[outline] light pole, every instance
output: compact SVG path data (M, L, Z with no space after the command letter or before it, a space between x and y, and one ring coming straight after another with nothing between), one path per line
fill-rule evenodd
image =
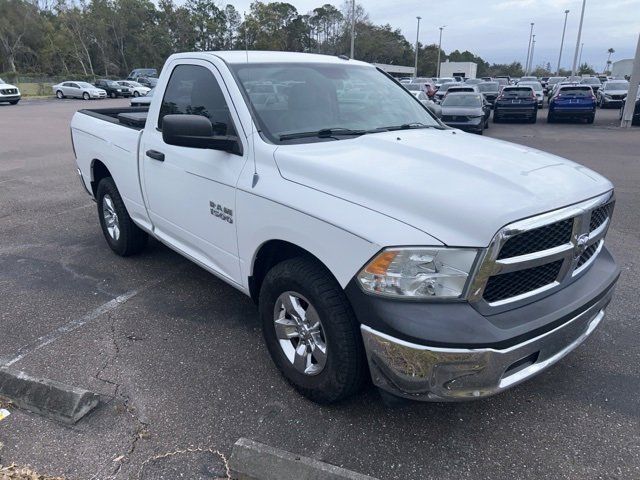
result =
M559 76L563 47L565 36L567 21L569 10L565 10L565 17L563 30L560 48L557 68L556 73Z
M583 0L580 19L577 39L576 44L572 69L571 76L576 76L576 70L578 59L580 43L581 43L581 37L583 22L586 3L586 0Z
M639 36L630 80L630 85L623 111L623 117L621 123L621 127L625 127L627 128L631 127L635 106L635 100L638 94L638 85L640 82L640 36Z
M584 43L581 43L580 53L579 56L578 65L578 69L580 68L582 60L583 49L584 47Z
M415 63L414 78L418 76L418 62L419 40L419 33L421 16L417 16L417 30L415 48Z
M441 57L441 51L442 35L443 29L447 26L445 25L439 27L440 32L439 36L438 53L437 68L437 72L436 77L440 77Z
M355 0L352 0L351 11L351 35L350 54L350 58L353 59L354 57L354 51L355 29Z
M534 62L534 53L536 40L535 39L536 35L534 34L532 37L531 55L530 56L528 69L527 70L529 74L533 70Z
M525 75L529 74L528 73L528 69L529 61L531 50L531 45L533 33L532 34L533 30L535 24L533 22L529 25L531 26L527 53L527 57L525 65Z

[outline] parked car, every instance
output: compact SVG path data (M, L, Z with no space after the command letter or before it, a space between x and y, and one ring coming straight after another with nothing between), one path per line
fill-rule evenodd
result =
M523 76L518 80L518 84L522 83L523 82L538 82L538 78L535 76Z
M21 94L19 89L14 85L10 84L6 82L0 78L0 103L7 102L13 105L17 104L21 98Z
M131 107L149 106L151 103L155 90L155 88L153 88L149 90L145 96L133 97L132 96L131 102Z
M479 78L469 78L464 80L465 85L476 85L484 82L485 81Z
M508 78L502 77L496 77L492 80L496 82L502 87L510 85L510 81Z
M129 89L132 93L132 96L136 97L140 96L144 96L150 91L150 87L146 87L139 83L131 80L121 80L117 82L118 84Z
M604 83L598 91L596 95L598 104L601 108L606 108L612 106L616 107L622 105L629 89L629 82L625 80L612 80Z
M93 84L97 87L107 92L107 96L112 98L123 97L130 97L131 93L130 89L121 85L117 82L112 80L104 79L99 79Z
M436 103L440 103L445 96L449 88L456 86L458 86L463 85L457 82L446 82L441 85L438 89L433 97L433 98Z
M418 85L422 91L424 91L431 99L435 93L437 89L434 81L430 78L414 78L410 83L410 85ZM412 87L413 90L416 87ZM407 84L402 84L405 85Z
M485 129L488 128L489 118L491 111L490 105L485 101L483 96L478 93L456 92L449 92L442 102L441 120L449 126L470 132L482 135Z
M504 86L494 104L493 122L497 123L506 119L522 119L527 120L531 123L536 123L537 119L538 102L534 91L532 87L524 86Z
M598 77L589 77L581 79L579 83L583 85L589 85L592 89L592 90L596 95L602 84Z
M492 108L498 95L499 95L500 87L499 83L491 81L492 82L484 82L477 85L479 92L484 96L485 100Z
M499 393L547 369L585 341L602 321L620 272L604 243L614 205L613 185L598 173L549 153L492 139L463 135L443 126L404 89L370 64L331 56L286 52L222 51L170 55L148 113L132 108L86 109L76 112L70 124L80 182L97 204L96 212L106 243L115 254L126 257L142 251L151 235L256 301L265 343L274 363L298 392L319 403L337 402L357 393L371 376L374 385L392 394L425 401L476 399ZM283 78L297 78L277 105L253 105L244 87L248 79L281 85ZM368 95L344 105L336 78L361 84ZM245 355L247 329L230 333L240 356ZM594 390L603 389L598 377L587 378ZM224 310L228 294L214 299ZM114 262L112 275L118 275L121 262ZM537 112L531 89L532 112Z
M84 100L95 99L102 99L107 98L107 92L103 89L96 87L90 83L79 81L69 81L67 82L62 82L52 86L53 93L59 100L66 97L79 98L83 98Z
M541 77L540 82L543 87L543 89L546 89L548 81L550 77L548 77L544 76L546 77Z
M134 81L148 88L154 88L159 80L157 78L153 77L140 76L135 78Z
M544 95L543 88L540 82L536 81L529 81L521 80L518 82L518 86L527 86L532 87L535 92L538 104L538 109L542 109L544 105Z
M441 107L429 98L429 97L425 92L420 89L408 89L413 96L417 99L437 117L440 118L442 113Z
M442 78L437 78L435 82L435 85L438 89L443 85L447 83L459 83L452 77L440 77Z
M548 98L550 98L552 91L556 84L557 84L566 80L566 77L563 77L558 76L554 77L550 77L548 80L546 85L543 90L545 94Z
M595 118L596 108L596 98L590 86L588 85L561 85L549 101L549 108L547 120L550 124L560 118L586 119L587 123L593 123Z
M127 80L135 80L140 77L150 77L157 78L158 74L157 69L153 68L137 68L132 70L130 74L128 75Z

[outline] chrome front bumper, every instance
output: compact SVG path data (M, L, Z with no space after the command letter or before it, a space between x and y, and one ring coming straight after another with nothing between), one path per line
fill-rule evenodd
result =
M597 327L604 317L604 309L608 304L613 294L612 289L594 305L558 327L539 336L505 349L480 348L474 349L429 347L406 342L376 331L365 325L361 326L362 333L373 382L378 387L398 396L421 401L461 401L491 396L526 380L553 365L585 341Z

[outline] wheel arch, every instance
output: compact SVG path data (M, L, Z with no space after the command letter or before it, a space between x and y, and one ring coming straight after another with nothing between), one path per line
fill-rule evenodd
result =
M262 243L256 251L253 257L248 283L250 296L255 303L257 304L261 287L265 277L270 269L277 264L285 260L298 257L304 257L309 258L317 262L325 268L331 275L335 279L334 275L324 262L310 251L300 246L285 240L279 239L271 239Z
M100 181L105 178L110 177L114 178L111 173L105 164L101 160L97 159L93 159L91 162L91 187L94 198L97 198L97 188Z

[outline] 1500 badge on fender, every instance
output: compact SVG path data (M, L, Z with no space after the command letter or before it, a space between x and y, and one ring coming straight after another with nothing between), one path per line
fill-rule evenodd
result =
M223 206L212 201L209 202L210 210L211 214L229 223L229 224L233 224L233 210Z

